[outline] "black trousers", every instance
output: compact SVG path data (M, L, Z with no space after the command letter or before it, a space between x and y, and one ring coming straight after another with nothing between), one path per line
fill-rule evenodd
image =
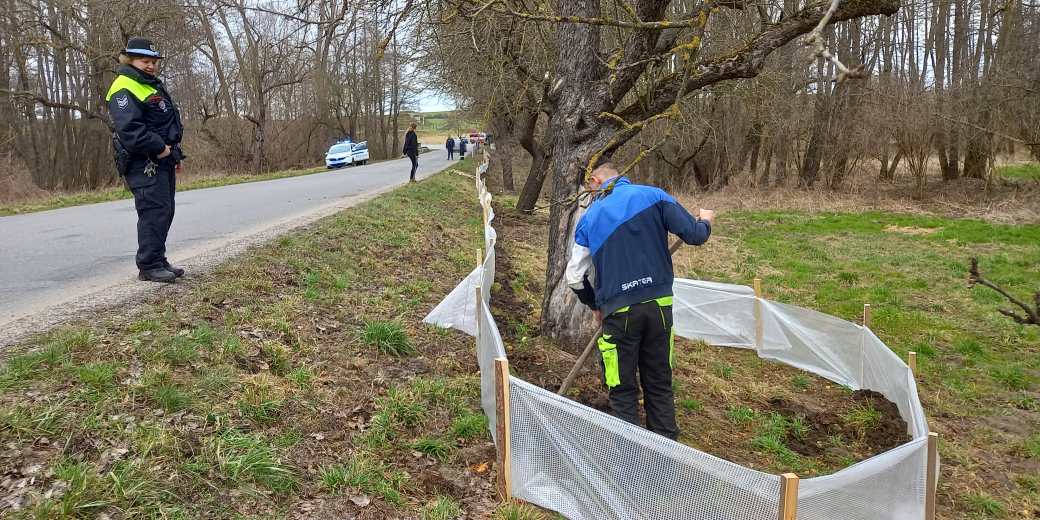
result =
M668 438L677 439L679 432L676 423L672 383L673 341L673 319L671 301L670 297L642 303L618 310L604 319L602 334L598 340L605 381L609 389L609 401L612 412L615 416L633 424L640 424L638 402L641 386L646 414L646 428Z
M452 148L448 148L447 150L448 154L448 158L449 160L453 159L454 153L454 149Z
M160 268L166 264L166 241L175 211L175 193L176 189L175 164L172 159L167 158L154 163L154 174L147 175L148 160L135 160L130 165L125 180L133 195L138 218L137 227L138 249L135 260L139 270L146 270Z
M417 162L417 154L413 153L409 153L408 156L411 162L410 180L415 180L415 175L418 163Z

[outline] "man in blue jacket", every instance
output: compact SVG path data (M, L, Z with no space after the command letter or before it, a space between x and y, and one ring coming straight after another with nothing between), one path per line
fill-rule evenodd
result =
M714 211L700 210L697 217L692 216L672 197L659 188L633 184L608 162L595 169L586 185L598 195L576 226L574 243L566 272L566 280L581 302L591 308L602 322L602 335L597 339L613 415L634 424L639 424L638 401L640 384L643 392L647 429L674 440L678 437L672 386L673 343L672 286L674 275L667 234L674 233L687 244L700 245L709 239ZM590 284L588 272L594 266L595 282Z

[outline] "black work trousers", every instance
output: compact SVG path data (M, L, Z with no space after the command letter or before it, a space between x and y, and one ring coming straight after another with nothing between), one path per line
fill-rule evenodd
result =
M605 381L609 389L609 402L613 415L628 422L639 425L638 400L641 386L646 416L646 428L667 438L677 439L679 432L676 422L672 384L673 341L671 296L619 309L604 319L602 333L598 341Z
M149 160L135 160L130 164L125 180L133 195L138 218L137 227L138 249L135 259L139 270L147 270L161 268L166 265L166 240L174 217L176 184L175 171L176 164L172 158L168 157L152 163L155 173L149 171Z
M411 162L410 180L414 181L418 163L417 160L417 153L411 152L407 154Z
M448 159L451 160L452 160L454 156L454 149L453 147L449 147L448 149L447 147Z

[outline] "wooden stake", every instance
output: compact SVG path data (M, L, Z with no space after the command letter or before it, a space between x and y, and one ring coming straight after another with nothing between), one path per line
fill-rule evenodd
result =
M496 442L498 479L497 484L499 494L501 501L507 501L511 499L511 456L510 433L510 405L508 360L504 358L495 358L496 411Z
M477 266L478 268L482 268L484 263L484 257L483 248L478 247L477 253L478 251L477 258L478 259Z
M761 279L756 277L753 281L753 286L756 298L754 306L755 332L755 348L760 349L763 343L764 331L761 306L762 290Z
M475 311L476 331L475 338L478 351L479 351L480 328L482 311L482 289L480 285L475 286Z
M911 350L908 354L908 364L913 374L916 376L917 370L917 353Z
M934 432L928 433L927 446L926 490L925 513L925 520L935 520L936 497L937 486L938 434Z
M864 304L863 309L863 326L869 328L871 320L871 304Z
M795 520L797 507L799 482L799 477L791 473L786 473L781 475L780 496L778 520Z

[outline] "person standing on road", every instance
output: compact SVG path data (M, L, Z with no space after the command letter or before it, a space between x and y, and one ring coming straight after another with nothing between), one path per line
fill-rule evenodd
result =
M407 156L411 160L410 182L416 182L417 159L419 150L418 139L415 131L417 126L414 122L409 125L409 129L406 134L404 144L403 154Z
M466 144L466 140L460 135L459 142L459 146L460 160L464 160L467 148Z
M185 157L180 147L183 131L179 111L161 80L157 78L158 63L163 57L151 40L144 38L130 38L125 49L120 54L117 75L106 95L106 99L114 128L113 142L118 170L133 195L138 218L137 228L138 250L135 258L140 280L170 283L184 275L184 270L171 265L166 257L166 241L174 215L176 183L176 172L181 171L181 162Z
M597 320L602 322L602 334L597 340L613 415L631 423L639 425L638 398L642 386L647 429L674 440L678 438L672 385L673 341L672 287L674 274L667 233L677 234L686 244L701 245L709 239L714 212L701 209L694 218L675 199L659 188L633 184L609 162L594 169L585 186L597 196L576 226L574 243L566 270L566 281L582 303L593 309ZM589 267L595 270L595 286L589 282Z
M452 160L454 156L455 142L452 136L448 136L446 143L446 147L448 155L448 160Z

